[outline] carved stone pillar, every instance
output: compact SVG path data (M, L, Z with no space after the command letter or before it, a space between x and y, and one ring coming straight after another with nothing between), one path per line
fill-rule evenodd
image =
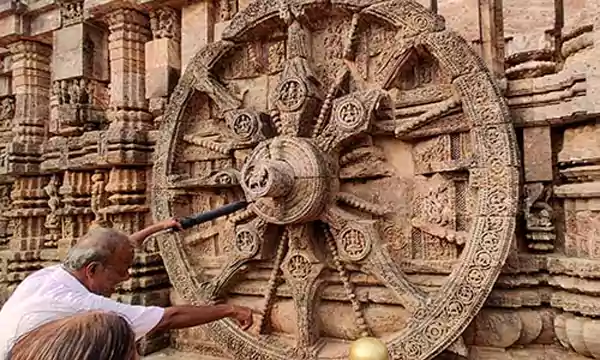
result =
M145 44L151 36L148 27L148 19L144 14L130 9L119 9L109 14L106 18L109 25L109 48L110 70L110 108L109 117L111 129L127 131L127 135L132 135L129 131L146 130L150 128L150 116L147 111L147 102L145 96L145 59L144 52Z
M12 91L12 76L9 69L3 66L1 67L0 74L0 176L6 175L8 172L8 148L13 138L12 128L14 113L15 115L15 100ZM0 65L4 65L4 62L9 62L5 57Z
M144 227L146 213L150 210L146 204L146 170L142 168L112 168L109 174L108 182L105 189L108 195L109 205L100 210L113 225L114 227L127 233L132 233L139 230Z
M145 89L147 99L149 99L149 105L150 111L155 119L155 127L159 128L163 113L170 94L174 88L179 78L181 67L181 36L180 17L178 11L168 7L156 9L150 13L150 20L153 39L145 44L146 85Z
M13 137L9 152L11 159L9 163L9 173L34 173L38 170L40 161L40 146L45 136L45 127L48 123L49 113L50 73L50 63L51 47L36 41L22 40L14 43L9 46L12 56L12 86L15 97L15 113L13 121Z
M589 113L600 113L600 68L599 64L600 60L600 4L594 1L586 1L585 6L582 12L580 21L575 24L579 25L567 34L571 36L569 43L570 47L568 48L563 47L563 51L585 47L590 50L581 57L584 63L586 74L586 81L588 85L587 95L587 99L590 104Z
M14 97L12 93L12 76L10 66L11 61L10 54L0 59L0 250L8 248L9 242L12 232L10 224L10 219L7 215L11 207L11 203L10 194L12 190L12 185L13 179L7 175L8 171L8 148L12 140L12 123L15 111L15 104Z
M141 230L145 226L149 211L147 203L147 169L143 167L131 168L111 168L107 180L105 176L101 181L106 181L105 191L108 203L99 210L99 214L116 228L128 234ZM148 253L144 251L137 251L131 273L132 278L121 285L119 293L115 295L116 299L125 302L135 304L167 306L169 302L169 280L163 265L159 253ZM145 338L139 342L139 350L141 354L146 354L165 347L168 343L168 334L153 334L152 337ZM93 187L93 200L100 187L97 177Z
M15 175L28 174L36 174L39 169L41 147L49 117L50 65L51 48L47 45L32 41L24 40L9 45L12 55L12 87L15 98L15 112L12 124L13 138L8 151L9 158L8 165L8 173ZM54 248L56 244L46 241L47 230L44 225L49 210L47 202L48 196L44 190L49 181L45 175L20 176L15 182L12 192L13 207L10 213L14 226L14 232L10 242L10 250L15 251L35 251L46 248Z
M44 176L23 176L16 179L14 185L11 196L13 204L13 208L9 214L14 223L13 236L10 241L10 248L13 252L20 251L32 251L55 247L55 245L46 242L47 229L44 225L46 220L46 216L50 213L47 203L48 195L44 189L48 184L48 178Z
M568 257L600 259L600 246L597 240L600 235L600 204L599 200L600 177L594 164L595 159L600 158L600 147L598 141L600 137L600 126L596 123L589 123L575 126L565 129L563 137L563 147L558 155L558 163L562 177L566 180L564 184L555 188L556 196L564 200L565 235L564 252Z
M63 205L60 210L60 214L62 217L61 228L62 232L58 245L59 258L63 259L66 255L70 247L76 243L78 239L86 233L93 218L93 211L90 207L91 199L91 173L83 171L73 171L69 170L64 173L62 184L59 189L59 193L62 198Z
M12 251L5 254L4 258L0 258L0 280L3 284L0 288L0 304L2 304L12 293L21 281L25 279L27 276L49 264L48 260L53 260L52 256L49 257L41 251L22 251L20 252Z
M147 101L145 95L145 44L151 36L148 27L148 20L144 14L130 9L118 9L106 16L109 27L110 93L110 109L107 114L110 123L106 138L106 160L111 164L147 164L152 150L148 142L148 131L152 126L152 116L147 110Z

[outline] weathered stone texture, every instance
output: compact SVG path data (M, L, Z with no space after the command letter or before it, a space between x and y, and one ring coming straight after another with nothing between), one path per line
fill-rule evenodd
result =
M139 345L143 355L169 347L186 352L186 358L271 359L347 359L348 341L368 335L386 338L392 359L599 359L598 337L600 257L600 129L596 119L600 110L599 2L590 1L512 0L348 0L316 1L228 0L202 1L28 0L0 4L0 303L31 272L58 261L91 226L113 226L131 233L159 219L205 211L244 197L253 201L246 210L181 233L160 236L137 254L131 277L114 296L121 301L151 306L222 301L256 308L255 326L245 334L227 321L145 338Z

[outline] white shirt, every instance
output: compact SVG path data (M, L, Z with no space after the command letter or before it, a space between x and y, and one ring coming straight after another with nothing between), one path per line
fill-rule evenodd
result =
M30 275L19 285L0 311L0 360L4 360L15 342L24 334L48 322L82 312L93 310L97 310L117 313L127 319L135 332L137 340L144 336L158 324L164 313L164 308L127 305L92 293L88 290L74 277L59 265L40 270Z

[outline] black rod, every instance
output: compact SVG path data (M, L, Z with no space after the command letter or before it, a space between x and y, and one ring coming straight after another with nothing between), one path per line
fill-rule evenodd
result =
M205 222L210 221L223 216L228 215L242 209L246 208L248 205L248 201L237 201L212 210L206 212L200 213L187 217L180 219L180 224L183 229L187 229ZM177 231L177 228L173 228L173 230Z

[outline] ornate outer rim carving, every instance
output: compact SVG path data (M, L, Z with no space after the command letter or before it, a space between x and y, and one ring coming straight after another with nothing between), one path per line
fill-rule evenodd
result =
M478 190L476 212L468 241L461 255L461 261L442 288L437 292L442 295L433 298L426 305L428 311L419 311L404 330L386 339L393 359L427 359L433 357L451 344L464 330L483 305L493 286L507 257L515 227L515 216L518 199L518 190L512 180L518 179L518 157L513 129L506 104L487 69L463 40L453 33L443 30L437 17L419 10L416 18L427 16L430 22L437 25L429 31L441 31L422 35L421 41L441 63L442 67L449 72L463 100L463 107L476 135L477 168L472 169L471 176L477 173L477 182L484 185ZM233 44L229 42L221 41L203 48L194 58L171 96L161 131L173 135L161 137L156 147L157 156L154 167L154 182L153 215L157 220L171 216L172 212L166 191L167 181L176 142L180 135L179 127L181 115L193 91L194 73L211 67ZM223 320L206 325L207 333L218 345L235 352L237 357L288 360L290 356L289 347L282 344L275 344L242 331L230 320ZM182 238L178 233L164 238L159 244L170 279L183 298L192 303L198 304L206 302L201 297L200 288L183 251ZM410 28L411 9L423 9L411 1L387 1L366 7L362 12L378 17L394 26L408 28L410 34L421 34L424 30L418 26ZM275 17L277 12L268 0L260 0L251 4L234 18L230 27L223 35L227 38L237 37L252 29L262 22ZM496 144L498 140L498 133L505 148L498 149ZM315 4L319 0L304 0L302 4ZM491 127L496 127L496 132L484 131ZM502 213L494 213L499 204ZM505 181L498 181L500 172ZM489 119L489 111L496 115ZM477 111L485 107L487 112ZM488 207L491 199L494 206ZM354 7L345 3L341 6Z

